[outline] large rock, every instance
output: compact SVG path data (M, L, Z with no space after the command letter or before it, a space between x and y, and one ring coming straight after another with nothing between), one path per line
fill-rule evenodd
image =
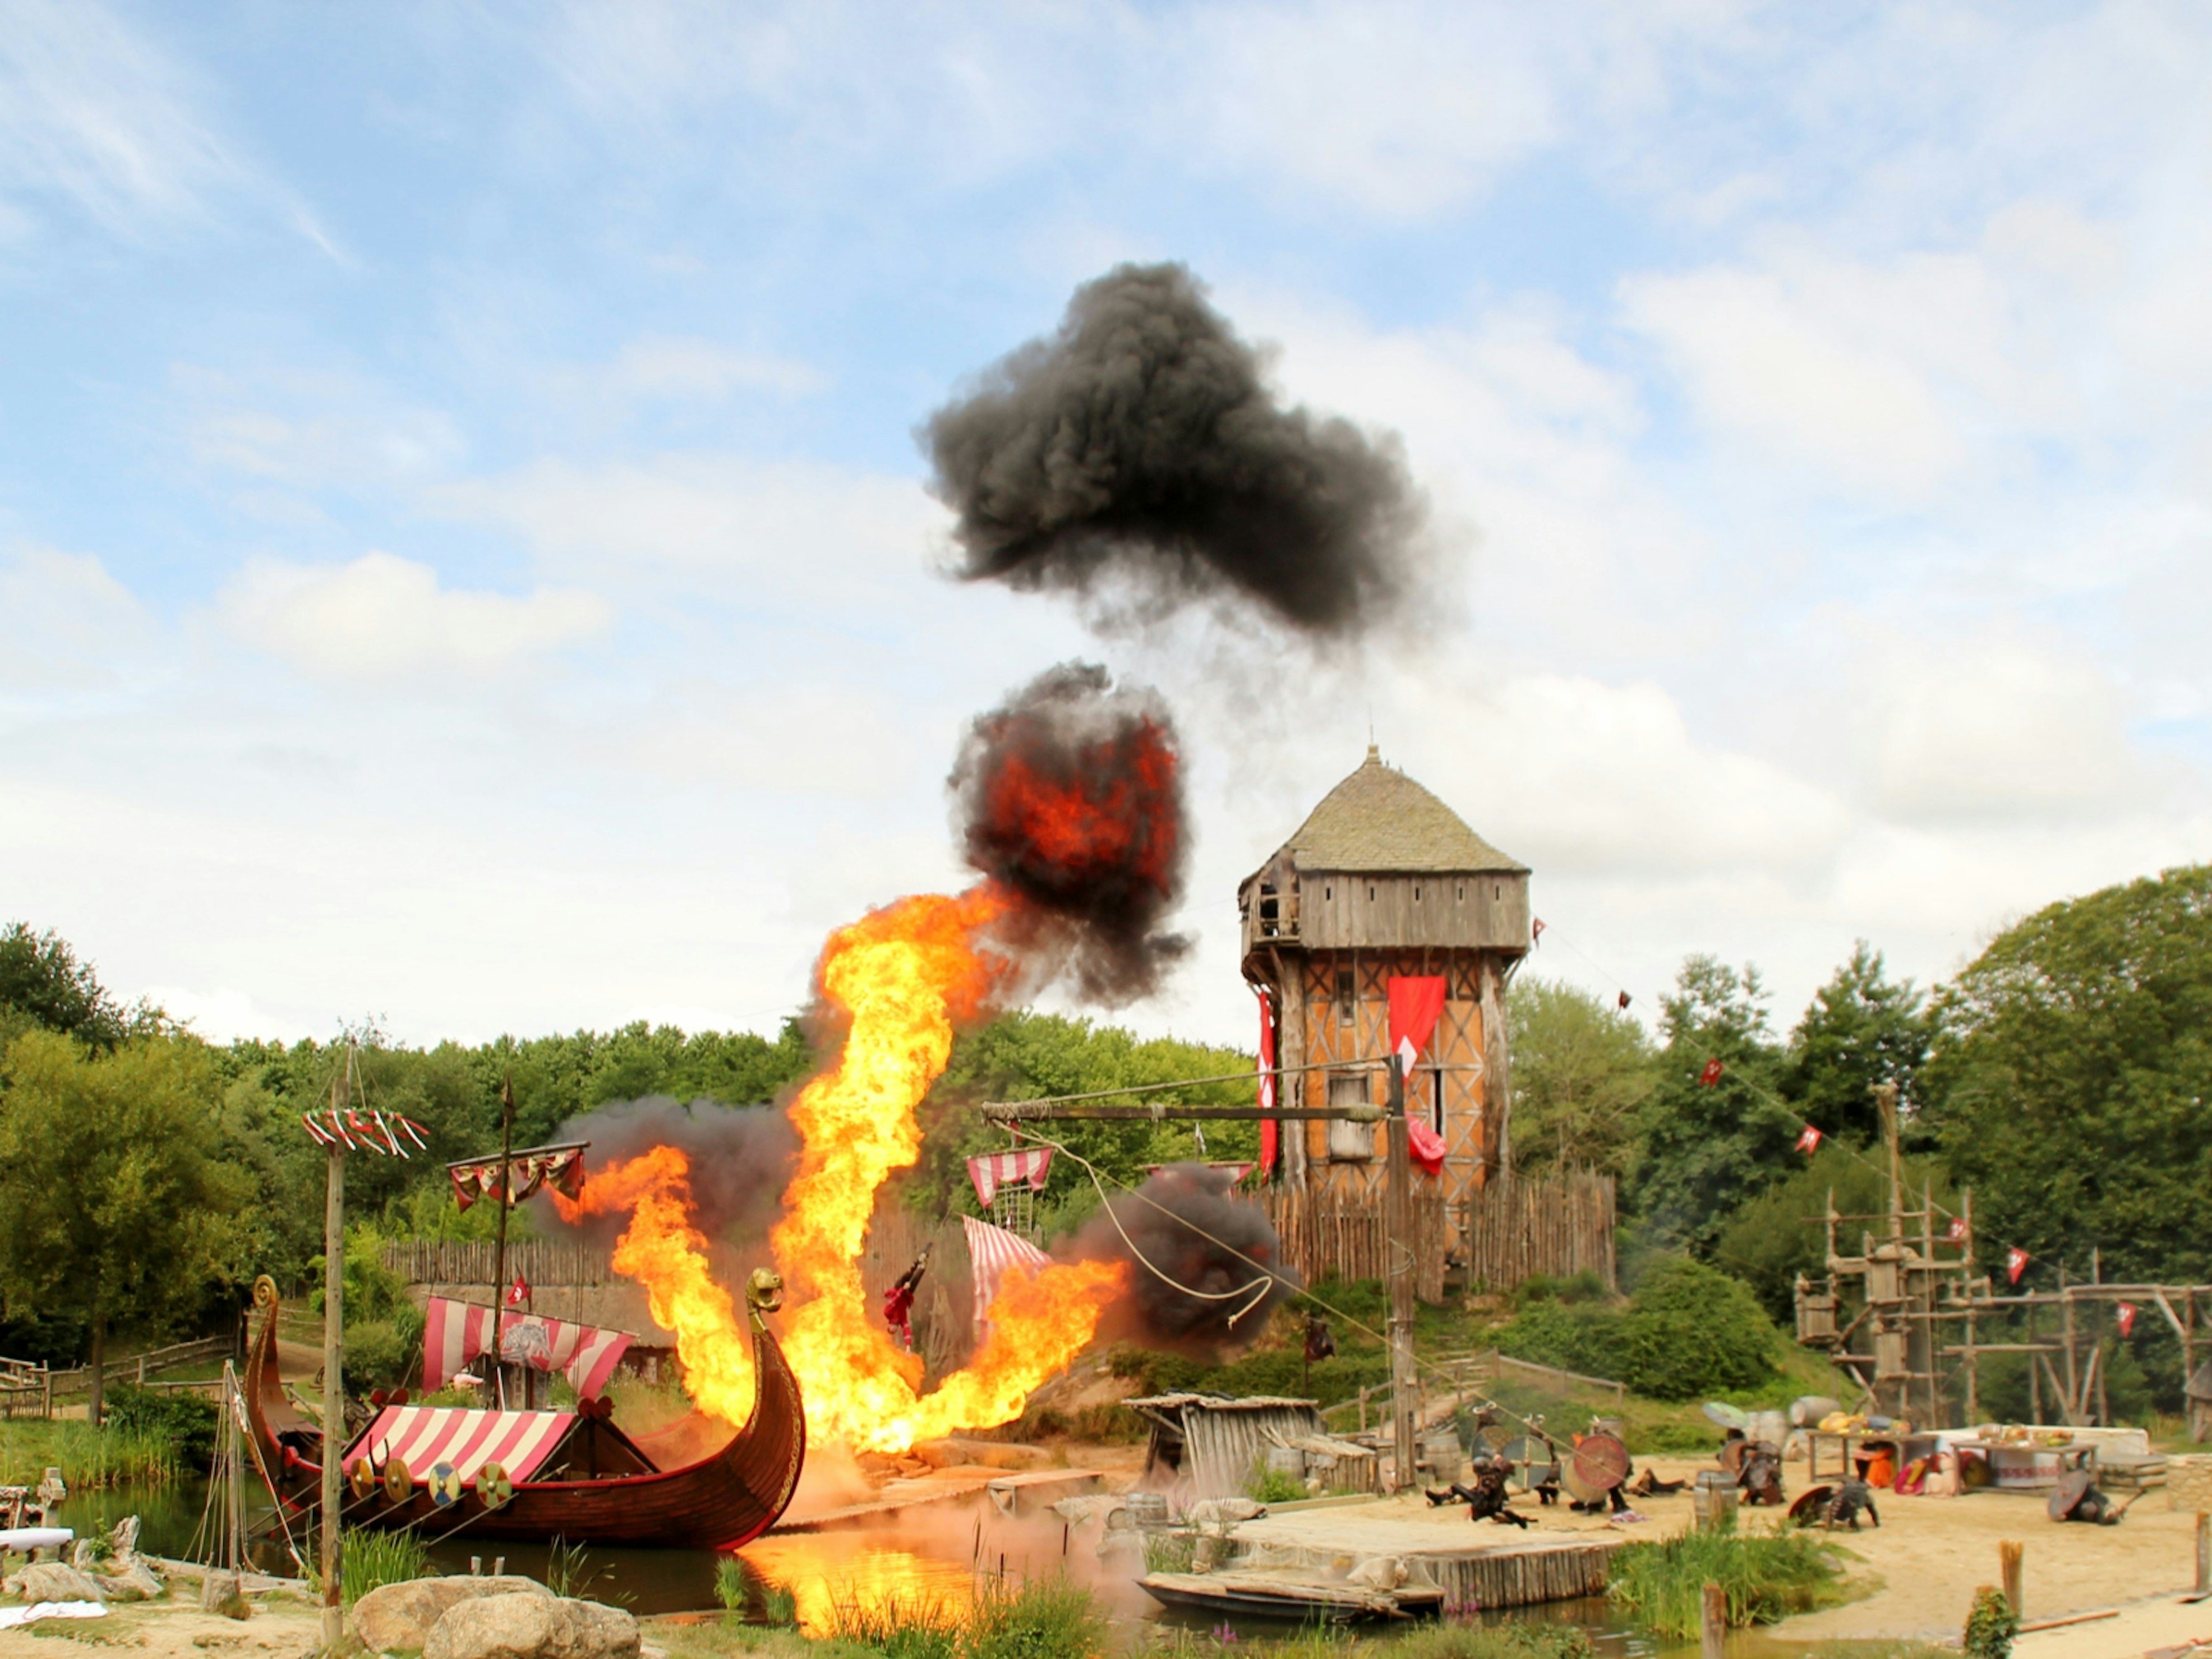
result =
M551 1600L551 1591L530 1578L510 1575L434 1577L384 1585L362 1596L351 1612L352 1626L363 1644L374 1652L423 1649L433 1627L454 1607L467 1600L511 1595L532 1595Z
M523 1594L494 1595L460 1603L440 1620L423 1644L422 1659L639 1659L640 1635L636 1620L625 1611L588 1601Z
M106 1597L98 1583L80 1570L61 1562L35 1562L25 1567L18 1577L21 1595L26 1602L105 1601Z

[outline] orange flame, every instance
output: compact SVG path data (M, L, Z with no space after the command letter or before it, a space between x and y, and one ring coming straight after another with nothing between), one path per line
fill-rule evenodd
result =
M805 1085L789 1109L804 1149L770 1243L793 1303L782 1344L806 1399L810 1433L860 1449L901 1451L918 1439L1012 1420L1036 1387L1063 1369L1091 1340L1104 1309L1127 1288L1121 1263L1085 1262L1007 1272L988 1311L992 1334L967 1366L921 1395L921 1360L896 1350L868 1306L858 1260L879 1188L892 1173L915 1162L921 1141L915 1109L948 1063L956 1024L978 1017L1010 966L975 940L1011 903L987 884L958 896L906 898L832 934L817 969L822 995L850 1024L836 1063ZM654 1318L677 1333L687 1390L702 1411L741 1425L753 1395L750 1364L732 1298L712 1282L703 1237L690 1224L688 1166L680 1151L661 1147L592 1176L576 1203L560 1202L564 1219L629 1209L632 1217L616 1249L614 1267L647 1286Z

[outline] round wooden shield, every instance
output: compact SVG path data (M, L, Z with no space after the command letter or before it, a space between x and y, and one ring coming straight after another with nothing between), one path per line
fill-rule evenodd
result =
M379 1474L367 1455L356 1458L349 1472L349 1486L356 1499L366 1500L378 1489Z
M1541 1440L1521 1436L1506 1443L1502 1454L1512 1468L1511 1480L1522 1491L1531 1491L1559 1480L1556 1450Z
M487 1509L495 1510L501 1507L512 1498L514 1491L513 1482L501 1465L495 1461L489 1461L480 1468L474 1482L477 1496Z
M404 1460L393 1456L386 1462L382 1475L383 1488L387 1500L394 1504L404 1504L411 1498L413 1491L411 1474Z
M1801 1526L1810 1526L1820 1522L1827 1504L1834 1496L1836 1488L1829 1484L1812 1486L1792 1504L1788 1511L1788 1519Z
M441 1462L433 1468L428 1481L434 1504L440 1508L450 1507L459 1501L465 1490L463 1480L459 1471L450 1463Z
M2047 1515L2052 1521L2064 1521L2079 1507L2093 1485L2094 1478L2089 1470L2077 1469L2063 1474L2046 1502Z
M1601 1433L1586 1436L1577 1443L1564 1473L1564 1484L1581 1502L1590 1502L1619 1486L1626 1479L1631 1458L1624 1443L1614 1436Z

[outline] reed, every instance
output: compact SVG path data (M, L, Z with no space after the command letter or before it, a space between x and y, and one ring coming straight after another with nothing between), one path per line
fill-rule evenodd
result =
M176 1479L181 1468L176 1448L167 1437L139 1430L66 1419L0 1419L0 1485L37 1486L49 1467L59 1468L71 1491L100 1490L129 1484L162 1485Z
M1607 1595L1643 1626L1656 1634L1686 1639L1698 1636L1701 1624L1701 1590L1705 1583L1719 1583L1726 1593L1729 1624L1733 1626L1767 1624L1837 1599L1835 1588L1841 1571L1832 1545L1798 1531L1687 1534L1662 1541L1630 1545L1613 1554Z
M349 1607L376 1588L426 1577L431 1572L425 1542L412 1530L383 1531L349 1530L343 1531L342 1576L343 1601Z
M1057 1577L1017 1584L982 1584L972 1606L963 1612L937 1597L891 1597L871 1602L842 1595L832 1601L829 1635L888 1659L1097 1659L1106 1648L1109 1622L1104 1607L1088 1589Z

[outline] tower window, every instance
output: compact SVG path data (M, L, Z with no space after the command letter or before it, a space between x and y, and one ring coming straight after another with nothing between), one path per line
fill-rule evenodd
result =
M1333 901L1333 886L1325 883L1324 890L1324 902Z
M1456 900L1462 902L1465 902L1466 890L1464 884L1460 884L1457 888Z
M1375 902L1376 896L1376 889L1371 884L1369 887L1369 898L1370 902Z
M1340 1026L1350 1027L1355 1023L1357 998L1355 975L1351 969L1338 969L1334 977L1335 1000L1338 1004L1338 1022Z
M1418 902L1420 898L1420 887L1417 884L1413 887L1412 895L1413 901Z

